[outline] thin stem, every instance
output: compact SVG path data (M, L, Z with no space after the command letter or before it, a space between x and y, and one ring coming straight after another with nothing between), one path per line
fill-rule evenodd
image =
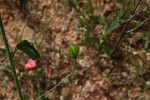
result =
M121 39L123 38L124 32L129 23L128 21L127 24L126 22L122 29L120 35L119 33L119 37L115 45L114 46L113 50L112 51L111 55L112 57L115 52L117 48L120 43Z
M25 28L27 24L31 13L31 9L30 8L29 14L26 19L25 23L20 34L20 36L17 42L17 45L21 40L22 36ZM18 48L16 46L12 54L12 59L14 55L17 51L18 49Z
M17 42L17 45L21 40L22 36L25 28L27 24L32 11L31 10L30 8L29 14L26 19L25 23L21 31L20 36Z
M40 94L41 96L40 89L40 82L38 82L37 87L37 94L39 98L40 96L40 98L37 99L39 100L43 100L41 99Z
M128 19L130 19L130 20L125 22L122 29L120 35L119 33L119 37L117 41L118 42L116 42L111 54L111 58L115 52L117 48L120 43L120 42L122 39L124 35L125 32L126 34L126 29L128 25L133 18L133 15L135 15L137 8L139 5L141 1L142 0L137 0L137 4L136 2L135 6L133 6L133 7L129 14Z
M73 64L72 71L69 73L71 74L69 74L58 83L52 88L39 97L35 99L37 100L42 97L48 93L52 91L57 87L68 78L73 74L76 66L76 59L73 59Z
M0 16L0 31L2 35L5 46L7 55L9 59L9 61L11 66L12 72L14 79L18 92L20 100L24 100L23 97L19 84L19 81L18 81L15 69L12 56L10 50L9 51L9 46L7 40L4 29L2 22L1 15Z
M150 0L145 4L147 5L144 6L137 12L133 15L131 16L133 17L128 18L130 19L124 20L121 22L122 24L128 22L132 20L132 18L133 18L141 12L147 7L150 2Z
M128 33L133 32L134 31L140 27L144 24L149 20L150 20L150 17L149 17L146 19L137 26L134 28L127 31L125 32Z

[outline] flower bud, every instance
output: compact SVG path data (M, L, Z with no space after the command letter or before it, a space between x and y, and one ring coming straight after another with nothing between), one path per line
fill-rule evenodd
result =
M79 46L75 44L71 44L68 49L69 54L72 58L76 59L79 53Z

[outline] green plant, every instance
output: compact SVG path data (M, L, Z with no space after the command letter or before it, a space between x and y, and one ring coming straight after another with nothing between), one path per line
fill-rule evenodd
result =
M95 25L99 23L99 16L95 15L94 14L94 9L96 8L94 8L92 3L91 0L82 0L79 2L75 2L72 0L68 0L68 3L71 8L75 9L76 12L79 13L79 17L80 27L79 27L76 29L85 33L85 35L83 37L83 43L90 43L91 41L91 31L92 33L94 26L95 28ZM85 3L85 8L83 8L83 9L78 6L79 3Z
M39 53L38 52L34 47L35 46L31 45L33 43L31 43L26 40L21 41L21 37L23 32L22 30L21 35L19 39L15 49L14 51L10 51L8 43L4 29L2 22L2 19L0 15L0 32L1 32L4 43L6 50L7 55L10 63L12 72L16 86L18 91L19 97L20 100L24 100L24 98L21 91L19 83L16 72L15 67L13 61L14 54L16 53L18 49L22 51L32 58L35 59L39 59L40 57ZM28 21L28 18L27 19ZM24 28L23 29L24 31Z
M14 79L16 85L19 95L20 100L23 100L23 96L19 85L19 80L18 82L17 76L13 62L13 60L11 52L9 49L9 47L6 36L3 26L1 16L0 17L0 31L2 35L5 46L6 50L9 60L11 67Z
M68 48L68 52L70 57L71 57L73 61L72 70L66 77L62 78L60 82L58 83L52 88L43 94L41 95L37 98L35 99L38 100L46 95L47 93L52 91L57 87L63 82L65 82L65 80L66 80L70 77L71 77L75 70L76 64L76 62L77 64L76 59L79 54L79 50L80 50L78 45L74 44L71 44Z
M125 33L129 33L134 31L138 29L140 27L147 22L148 22L149 19L150 21L150 17L146 18L146 19L136 26L133 27L135 28L129 29L128 30L128 25L132 23L130 22L134 22L134 18L140 13L147 7L148 7L148 6L150 2L150 1L146 2L146 3L139 11L138 9L140 5L142 2L141 0L134 0L132 4L132 6L131 10L127 11L129 12L125 14L123 20L120 22L124 25L123 26L120 33L118 38L116 42L112 51L111 55L112 57L115 52L117 48L125 34Z
M122 0L120 0L120 2L121 4L126 3L128 3L126 7L126 4L124 7L117 10L114 11L116 12L111 11L110 14L102 14L104 15L100 14L102 13L94 14L98 11L96 10L101 11L102 9L103 8L97 5L94 5L94 2L91 0L86 0L76 1L76 2L73 0L68 0L68 2L69 6L75 10L79 15L78 20L79 18L79 27L75 28L79 31L83 32L84 33L81 37L80 35L81 41L81 43L88 45L89 44L93 47L97 49L100 47L102 51L103 55L105 55L107 58L110 53L110 50L106 43L109 38L109 33L110 33L120 27L120 23L119 22L121 18L124 14L129 8L130 5L131 7L131 3L130 2L126 2ZM101 1L95 1L95 3L101 3ZM112 13L116 13L115 16L111 15ZM97 28L95 27L101 27L97 30L94 30ZM79 6L80 3L84 4L82 5L84 6Z

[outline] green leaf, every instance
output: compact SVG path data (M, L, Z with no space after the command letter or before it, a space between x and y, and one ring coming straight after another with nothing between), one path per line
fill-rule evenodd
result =
M119 9L121 10L118 10L117 15L115 20L120 20L120 19L123 15L125 12L123 9Z
M118 21L114 21L110 23L110 24L106 29L106 34L105 32L106 35L111 32L115 29L119 27L119 25Z
M21 42L17 44L17 48L22 51L33 59L35 59L35 60L40 58L40 54L38 52L31 43L26 40L25 40L21 41Z

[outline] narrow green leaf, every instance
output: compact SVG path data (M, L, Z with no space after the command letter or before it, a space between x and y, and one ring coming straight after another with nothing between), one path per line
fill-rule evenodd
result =
M121 10L118 10L116 18L116 20L120 20L120 19L123 15L125 12L123 9L119 9Z
M106 29L106 33L104 34L107 34L111 32L115 29L119 27L119 25L118 21L114 21L110 23L110 24Z
M22 51L33 59L37 59L40 58L40 54L38 52L31 43L26 40L21 41L18 45L17 43L17 48Z

